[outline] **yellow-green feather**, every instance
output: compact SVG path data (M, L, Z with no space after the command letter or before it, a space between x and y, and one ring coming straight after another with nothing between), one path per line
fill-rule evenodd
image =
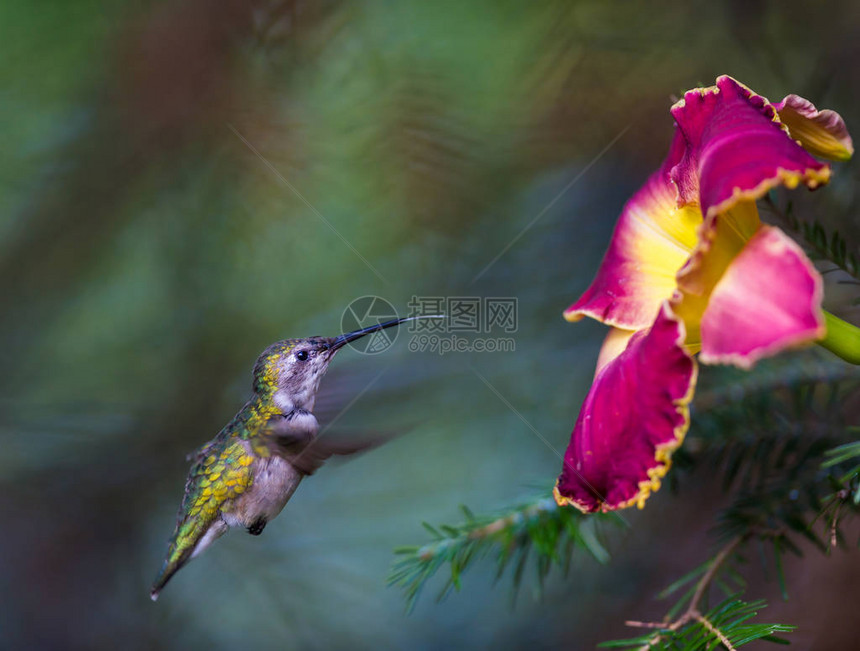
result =
M255 369L254 387L255 395L215 438L196 453L196 461L189 474L177 522L163 567L155 584L161 587L190 557L198 543L221 512L229 512L232 501L248 490L253 482L252 464L256 457L267 457L271 454L262 432L271 418L281 413L271 399L277 387L277 365L282 356L295 346L295 340L288 340L271 346L260 358Z
M197 544L222 511L229 511L231 502L249 489L253 482L252 465L255 458L268 456L270 452L259 434L261 428L277 411L271 403L255 400L247 405L217 437L197 453L197 460L189 474L177 523L160 577L167 577L188 560Z

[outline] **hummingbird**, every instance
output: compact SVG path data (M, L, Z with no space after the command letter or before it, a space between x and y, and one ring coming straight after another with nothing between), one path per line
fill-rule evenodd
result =
M190 456L194 462L187 477L184 494L164 563L150 591L153 602L170 578L191 559L197 556L232 527L244 527L252 536L261 534L267 523L280 513L304 477L312 474L333 454L348 455L370 447L374 442L362 441L349 445L318 441L319 423L312 412L320 382L335 354L345 345L369 334L419 318L440 318L421 315L386 321L334 337L314 337L279 341L266 348L256 361L253 374L253 396L215 437Z

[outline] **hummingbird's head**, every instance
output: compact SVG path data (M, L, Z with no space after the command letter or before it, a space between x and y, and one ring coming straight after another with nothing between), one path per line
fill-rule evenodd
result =
M411 320L424 317L408 317L384 322L334 337L317 337L284 340L271 345L258 358L254 371L254 389L257 394L271 397L278 408L285 412L300 409L312 412L315 397L321 380L336 352L345 345L368 334Z
M269 396L281 410L287 412L297 409L312 410L314 400L320 381L337 349L333 348L333 338L321 337L311 337L303 339L290 339L277 342L269 346L258 358L254 371L254 389L256 393Z

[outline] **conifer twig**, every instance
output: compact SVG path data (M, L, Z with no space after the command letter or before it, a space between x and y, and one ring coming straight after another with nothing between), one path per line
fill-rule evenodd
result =
M671 622L651 622L625 621L626 626L645 628L652 628L670 631L675 631L692 621L698 621L721 641L724 646L731 651L735 650L724 634L710 622L704 616L699 609L699 605L714 579L726 561L735 551L751 534L743 534L734 538L721 549L714 558L707 570L698 582L686 609L681 615ZM662 634L658 633L639 651L646 651L662 640Z

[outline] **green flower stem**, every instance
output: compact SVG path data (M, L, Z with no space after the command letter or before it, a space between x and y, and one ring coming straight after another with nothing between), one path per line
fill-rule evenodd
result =
M844 360L855 365L860 365L860 328L849 323L825 311L826 334L824 338L818 342L823 347L832 352Z

